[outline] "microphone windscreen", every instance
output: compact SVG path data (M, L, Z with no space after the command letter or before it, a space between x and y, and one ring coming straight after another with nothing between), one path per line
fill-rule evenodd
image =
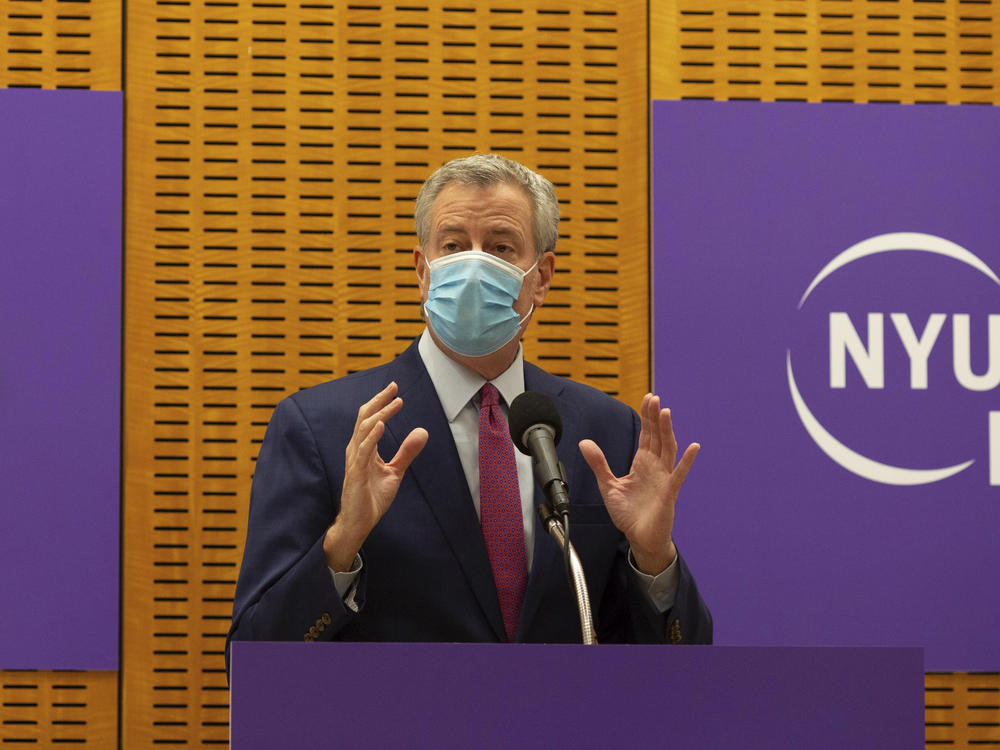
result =
M551 398L546 394L535 391L525 391L514 399L510 406L508 419L511 436L515 445L522 453L530 455L530 449L524 444L524 434L530 428L536 425L543 424L549 426L554 432L554 443L558 444L561 437L562 427L561 418Z

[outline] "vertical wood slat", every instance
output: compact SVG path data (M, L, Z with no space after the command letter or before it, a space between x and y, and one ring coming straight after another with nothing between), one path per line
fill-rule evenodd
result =
M650 78L653 99L734 99L972 104L1000 104L1000 66L996 59L1000 34L1000 9L994 1L939 2L858 0L776 0L760 3L726 0L695 2L652 0L650 7ZM925 676L926 746L1000 746L1000 674L936 673Z
M14 671L0 671L0 744L16 746L23 745L47 747L68 745L93 747L102 749L117 747L117 714L118 672L40 671Z
M249 483L265 425L277 400L297 389L383 361L402 350L422 328L413 265L412 201L423 180L439 163L476 151L499 151L542 171L556 183L563 211L556 287L531 328L526 350L552 371L574 376L636 404L648 385L645 4L634 2L444 3L405 5L272 2L247 5L160 0L129 7L126 284L125 543L123 745L226 744L228 707L222 652L245 529Z

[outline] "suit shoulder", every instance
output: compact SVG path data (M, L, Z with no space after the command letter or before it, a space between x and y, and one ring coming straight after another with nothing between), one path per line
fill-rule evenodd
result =
M278 406L288 407L291 402L308 418L318 414L344 411L350 413L353 419L361 405L369 400L394 380L401 385L417 373L420 363L415 347L410 347L399 356L383 364L309 387L286 396Z
M525 367L526 388L541 390L548 393L560 402L560 412L569 406L585 421L593 420L614 423L630 423L637 416L632 408L612 396L589 385L577 382L570 379L548 373L536 366L526 362Z

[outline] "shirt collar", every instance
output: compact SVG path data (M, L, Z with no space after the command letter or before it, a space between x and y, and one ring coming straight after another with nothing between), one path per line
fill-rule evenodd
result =
M481 375L459 364L445 354L436 344L426 327L418 342L418 352L430 377L449 422L453 422L463 407L473 399L486 381ZM491 381L495 385L508 406L519 395L524 392L523 353L519 345L514 361L505 371Z

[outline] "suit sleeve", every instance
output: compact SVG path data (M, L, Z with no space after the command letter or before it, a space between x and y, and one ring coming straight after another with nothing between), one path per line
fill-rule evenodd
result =
M273 413L258 457L252 487L246 545L235 594L232 625L227 638L227 665L231 640L331 640L354 615L337 592L323 552L323 539L339 508L340 478L329 476L310 426L292 397L281 401ZM360 610L364 603L365 575L363 569L353 598Z
M634 577L628 575L630 621L631 631L629 642L640 643L700 644L709 646L713 639L713 623L711 615L698 590L695 580L682 556L678 552L679 580L674 605L665 613L660 613L649 600Z
M665 613L659 612L649 599L638 580L629 569L618 575L627 590L629 618L626 640L633 643L710 644L713 639L713 624L710 612L701 596L694 578L685 561L678 550L679 579L673 607ZM641 425L638 416L633 413L633 455L638 446L638 437ZM628 563L624 561L624 567L628 569Z

